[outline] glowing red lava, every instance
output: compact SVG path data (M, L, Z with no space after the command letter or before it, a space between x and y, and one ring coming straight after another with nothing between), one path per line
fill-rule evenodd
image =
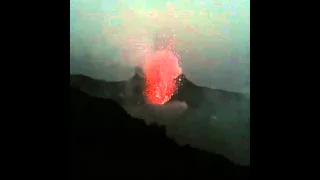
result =
M183 72L179 65L178 58L174 54L174 53L169 50L160 50L158 51L152 52L145 57L144 66L144 70L146 81L146 88L145 86L144 94L147 99L148 103L155 104L163 104L170 100L170 99L177 89L177 85L175 79Z

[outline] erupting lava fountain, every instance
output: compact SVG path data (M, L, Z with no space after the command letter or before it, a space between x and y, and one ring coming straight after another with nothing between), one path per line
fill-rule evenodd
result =
M172 49L173 42L171 39L167 48L159 48L159 50L149 52L146 54L143 66L144 74L146 82L145 84L144 95L146 98L148 103L155 104L163 104L170 100L172 96L176 91L180 83L176 82L176 78L182 73L182 69L179 65L179 57Z

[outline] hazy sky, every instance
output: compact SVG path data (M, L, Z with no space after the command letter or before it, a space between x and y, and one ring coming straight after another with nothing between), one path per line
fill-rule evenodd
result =
M133 73L133 67L140 63L144 58L144 51L146 47L153 46L156 35L160 40L166 37L173 37L176 49L182 57L182 71L191 81L198 85L238 92L249 92L250 80L250 0L216 0L208 1L186 0L173 0L169 1L159 0L70 0L70 49L71 53L70 73L79 73L107 81L128 79Z

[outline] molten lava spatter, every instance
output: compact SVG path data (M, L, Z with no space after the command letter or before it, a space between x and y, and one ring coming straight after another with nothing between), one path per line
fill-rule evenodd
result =
M178 59L171 50L167 49L168 50L162 49L157 51L149 53L145 58L144 67L144 71L146 80L146 84L144 92L148 102L154 104L163 104L170 100L171 96L174 94L177 89L177 84L175 80L182 72L182 70L179 65Z

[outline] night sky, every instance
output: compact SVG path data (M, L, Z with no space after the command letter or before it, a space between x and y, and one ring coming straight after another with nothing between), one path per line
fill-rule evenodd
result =
M211 1L191 1L186 0L174 1L129 1L79 0L70 0L70 28L71 72L85 74L95 78L107 80L124 80L132 76L134 66L138 65L144 57L144 48L155 44L155 37L159 37L160 40L169 37L173 37L176 50L182 57L182 70L186 77L197 85L237 92L250 93L250 75L250 6L248 0L229 1L225 0Z

